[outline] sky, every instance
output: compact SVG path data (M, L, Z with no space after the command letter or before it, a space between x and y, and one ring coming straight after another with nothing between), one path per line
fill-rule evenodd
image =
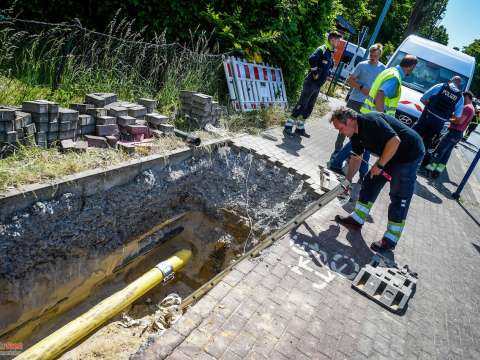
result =
M480 13L480 0L449 0L445 16L440 24L446 27L449 38L449 47L458 47L461 49L468 45L476 39L480 39L480 23L479 19Z

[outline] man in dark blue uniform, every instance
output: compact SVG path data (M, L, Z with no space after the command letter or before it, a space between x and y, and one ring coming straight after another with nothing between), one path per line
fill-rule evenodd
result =
M309 57L310 71L304 81L301 95L298 101L285 125L284 132L288 135L293 134L293 127L296 125L295 133L301 136L309 137L305 132L304 121L310 116L312 112L321 87L325 82L333 65L333 54L341 35L336 32L329 32L326 43L316 49L314 53Z
M403 231L415 184L417 171L425 152L421 137L413 130L392 116L383 113L375 112L364 114L357 114L352 109L342 108L333 113L331 121L338 131L351 139L353 156L350 161L346 177L348 187L353 177L360 167L363 151L368 150L379 158L365 176L357 203L353 212L347 216L336 215L335 220L344 225L358 229L363 226L377 197L390 176L390 204L388 210L388 222L387 229L380 241L372 243L371 248L376 251L383 250L393 250L397 244Z
M435 85L425 92L421 99L425 107L418 121L414 124L413 129L422 137L426 151L426 155L422 165L428 165L430 158L428 151L432 146L433 140L439 137L443 128L445 123L449 121L453 114L454 118L458 121L461 117L463 109L464 101L461 88L461 78L458 76L454 76L448 82Z

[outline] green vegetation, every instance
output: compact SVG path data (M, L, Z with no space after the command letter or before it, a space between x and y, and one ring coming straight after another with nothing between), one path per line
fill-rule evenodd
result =
M464 52L476 58L476 68L473 80L471 86L471 90L476 96L480 96L480 39L475 39L471 44L464 48Z

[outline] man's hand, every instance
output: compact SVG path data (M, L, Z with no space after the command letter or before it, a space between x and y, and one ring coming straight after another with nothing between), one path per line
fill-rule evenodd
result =
M373 178L373 176L377 176L381 175L381 174L383 170L378 167L376 163L370 170L370 178Z

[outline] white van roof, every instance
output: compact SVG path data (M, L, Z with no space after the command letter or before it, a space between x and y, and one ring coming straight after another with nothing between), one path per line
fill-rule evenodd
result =
M470 78L472 76L475 66L475 58L464 53L433 41L414 35L409 35L399 47L398 50L407 53L412 54L423 59L449 69Z

